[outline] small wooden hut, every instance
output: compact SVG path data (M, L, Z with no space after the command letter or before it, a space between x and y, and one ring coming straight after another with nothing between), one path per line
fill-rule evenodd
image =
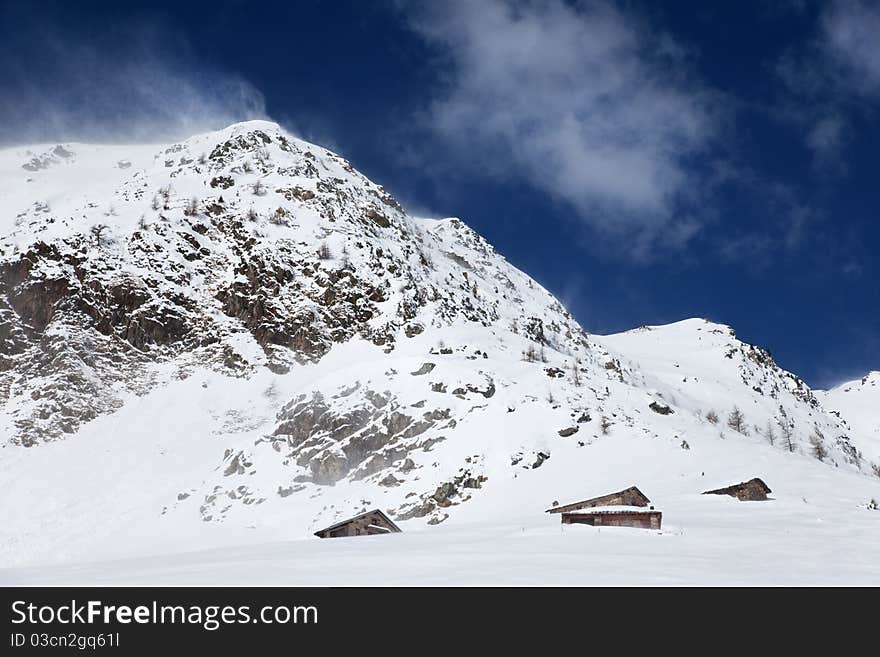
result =
M373 509L349 519L341 521L321 530L317 531L314 535L320 538L327 538L357 536L374 535L393 533L398 533L402 531L385 513L378 509Z
M651 529L661 529L662 513L654 510L653 506L649 507L650 501L637 487L632 486L627 489L577 502L553 507L547 510L548 513L561 513L561 524L585 524L593 526L621 526Z
M767 494L773 491L759 478L753 478L753 479L723 488L706 491L702 494L728 495L735 497L741 501L762 501L767 499Z

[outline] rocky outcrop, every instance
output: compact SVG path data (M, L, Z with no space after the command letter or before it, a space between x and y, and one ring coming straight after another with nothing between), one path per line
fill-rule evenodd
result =
M422 364L420 368L415 371L410 373L414 376L419 376L430 373L435 367L435 363L427 362Z
M662 415L669 415L674 413L670 406L666 405L654 401L649 404L649 408L656 413Z
M405 471L415 467L408 455L412 450L425 449L426 443L424 437L439 428L447 426L451 419L448 409L435 409L411 415L393 396L357 386L353 389L341 390L338 398L345 398L345 410L340 409L340 403L325 399L321 394L302 395L286 404L279 413L277 426L268 440L272 442L283 441L286 448L285 458L309 469L307 479L320 484L331 484L349 476L355 479L364 479L393 466ZM443 440L441 436L432 436L431 441Z

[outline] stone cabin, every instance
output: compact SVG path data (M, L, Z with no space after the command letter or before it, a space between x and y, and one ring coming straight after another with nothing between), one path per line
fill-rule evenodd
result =
M702 494L728 495L735 497L741 501L763 501L767 499L767 494L773 491L759 478L753 478L753 479L723 488L706 491Z
M378 509L373 509L349 519L341 521L314 533L318 538L327 538L357 536L374 535L393 533L398 533L402 531L385 513Z
M609 506L620 506L645 507L649 505L650 501L636 486L632 486L624 490L593 498L560 506L556 506L546 511L549 513L561 513L594 507Z
M662 513L654 510L653 505L648 508L650 501L637 487L633 486L624 490L585 500L555 507L547 510L548 513L561 513L561 524L584 524L594 526L622 526L649 529L661 529Z

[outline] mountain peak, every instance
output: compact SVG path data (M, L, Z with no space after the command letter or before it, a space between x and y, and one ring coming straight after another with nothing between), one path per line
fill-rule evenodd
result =
M278 123L267 119L253 119L230 124L219 132L230 134L239 134L255 130L261 130L273 132L282 132L283 130Z
M845 381L829 388L828 392L837 391L847 392L853 390L866 386L880 386L880 371L873 370L860 377L850 380Z

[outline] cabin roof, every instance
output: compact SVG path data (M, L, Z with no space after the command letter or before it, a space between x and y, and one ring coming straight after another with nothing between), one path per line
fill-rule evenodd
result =
M555 513L578 510L578 508L583 508L579 505L587 505L604 499L605 498L618 496L630 492L636 493L647 505L651 501L636 486L632 486L622 490L567 504L559 505L547 510L548 513Z
M362 513L347 519L345 519L334 524L314 532L314 535L319 535L328 531L334 530L357 520L373 514L379 514L383 519L392 529L392 531L401 532L400 528L382 511L377 508Z
M634 513L643 514L651 514L660 513L657 510L644 507L630 506L619 505L621 506L601 506L591 507L561 512L566 515L572 514L585 515L596 514L600 515L617 514L630 514Z
M752 485L758 486L764 493L768 493L772 492L771 490L763 480L759 478L754 478L747 481L721 488L707 491L702 494L728 494L733 491Z

